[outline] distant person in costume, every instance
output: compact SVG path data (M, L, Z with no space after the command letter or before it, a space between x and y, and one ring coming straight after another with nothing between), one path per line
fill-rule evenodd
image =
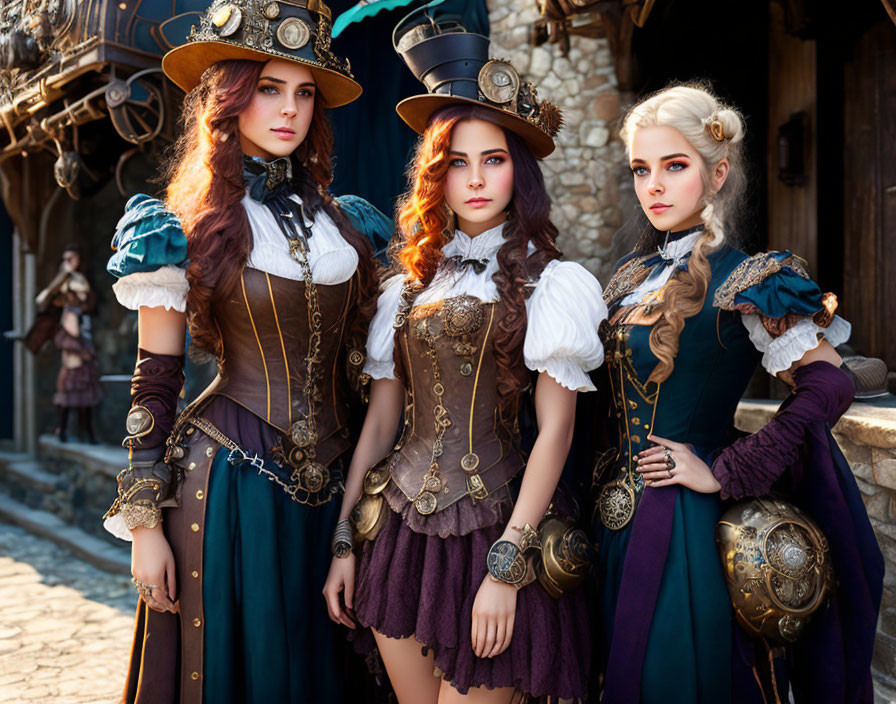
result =
M385 282L370 330L365 371L373 378L369 411L352 460L334 542L342 549L333 560L324 593L333 620L366 629L355 639L360 649L379 652L400 703L429 704L457 701L510 703L528 695L577 702L586 695L589 647L582 576L588 553L584 534L572 527L577 507L557 485L571 444L577 393L594 391L587 373L604 361L596 330L606 314L597 280L580 265L560 260L548 197L537 160L551 154L561 119L557 108L537 95L508 62L488 60L488 39L453 24L412 23L413 13L396 30L397 49L431 92L400 102L397 112L421 137L411 169L411 188L400 208L396 274ZM535 443L527 453L522 440L523 408L534 404ZM362 544L359 557L352 552L352 533ZM404 424L398 446L394 437L403 416Z
M835 314L836 296L821 293L798 256L786 251L748 255L737 249L736 210L742 205L744 181L742 150L745 126L741 114L701 86L669 87L633 106L621 126L636 193L647 221L635 250L621 260L604 293L610 315L601 330L616 434L610 449L604 448L594 474L597 496L595 535L599 548L600 625L596 633L603 676L602 703L679 704L788 701L788 686L799 704L872 702L870 661L881 590L883 563L854 480L829 430L853 400L854 386L834 348L848 339L851 326ZM768 625L770 634L789 646L786 668L775 661L772 641L750 640L736 623L716 542L716 525L730 501L772 494L792 503L816 521L827 540L837 587L829 604L805 620L798 613L816 586L811 568L822 554L800 531L788 535L781 547L777 597L794 608ZM758 362L793 388L776 417L761 431L732 443L729 433L737 405ZM742 584L761 613L764 585ZM746 568L743 543L729 554L736 570ZM758 515L781 504L758 504Z
M304 703L341 701L345 678L336 633L320 601L343 484L343 462L352 445L352 427L357 427L367 326L375 308L377 279L366 225L388 220L358 197L343 201L330 195L332 139L325 111L353 101L361 92L346 63L330 52L330 12L324 3L235 1L211 6L186 43L165 56L162 69L185 92L184 127L168 169L165 201L138 194L129 201L114 240L109 270L120 279L113 287L120 303L139 312L139 348L127 425L131 462L119 477L119 497L105 518L108 529L132 543L132 572L140 596L135 641L125 695L126 702ZM182 385L186 328L193 347L217 359L218 377L176 417L176 400Z
M96 443L92 421L93 409L103 397L92 332L92 316L96 307L96 295L85 275L80 250L76 245L69 245L64 249L58 273L51 283L37 296L36 303L41 312L59 321L53 339L62 356L53 401L57 409L57 424L54 433L62 443L68 440L68 421L71 409L76 410L83 439L92 444Z

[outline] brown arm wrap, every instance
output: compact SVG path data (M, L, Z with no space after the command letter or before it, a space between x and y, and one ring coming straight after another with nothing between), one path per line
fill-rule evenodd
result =
M121 513L129 530L139 526L153 528L161 521L161 508L178 505L177 489L179 484L177 474L162 460L166 440L174 425L177 400L184 381L184 356L154 354L140 348L131 386L132 406L127 419L127 433L122 444L131 450L129 466L118 475L118 497L106 517Z

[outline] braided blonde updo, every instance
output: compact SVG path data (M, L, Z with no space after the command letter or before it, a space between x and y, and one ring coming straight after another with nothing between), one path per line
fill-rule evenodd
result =
M669 86L633 106L624 119L620 133L627 150L631 148L632 137L639 127L667 126L676 128L697 151L702 160L701 171L704 185L701 218L706 230L695 245L686 271L670 281L664 292L661 318L653 327L650 337L650 348L660 361L650 376L650 381L661 383L671 374L678 351L678 339L686 318L695 315L703 307L711 273L707 254L725 243L726 230L741 202L745 184L742 147L745 130L744 118L736 108L724 105L706 86L695 84ZM711 177L717 165L726 157L730 166L726 181L716 193L711 190Z

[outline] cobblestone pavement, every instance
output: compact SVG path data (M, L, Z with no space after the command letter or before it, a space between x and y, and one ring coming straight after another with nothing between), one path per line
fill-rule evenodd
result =
M0 522L0 703L37 702L41 704L112 704L118 701L123 685L132 632L136 595L128 579L99 571L53 543L35 537L15 526Z

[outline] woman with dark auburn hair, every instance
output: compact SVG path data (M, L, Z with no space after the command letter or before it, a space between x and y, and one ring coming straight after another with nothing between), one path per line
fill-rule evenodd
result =
M411 171L411 189L399 212L398 273L385 283L370 330L366 371L373 379L369 410L351 463L335 541L343 547L334 556L324 592L332 620L370 629L400 703L509 702L527 694L574 701L585 697L589 651L583 592L576 587L588 554L583 532L574 529L575 503L557 487L571 442L577 392L594 390L587 373L604 360L596 329L605 315L599 282L580 265L561 261L549 215L551 205L536 158L550 154L560 122L559 111L546 101L537 104L534 90L507 62L488 61L485 37L425 25L398 44L408 52L432 42L441 45L429 55L460 73L437 78L444 92L408 98L397 107L402 118L422 135ZM528 454L522 447L520 408L533 399L538 435ZM356 540L364 543L358 560L351 552L350 513ZM375 650L363 630L355 640L360 650ZM402 411L405 417L402 439L393 447ZM464 60L451 64L454 51L462 52ZM501 95L507 85L515 86L515 94ZM468 50L478 42L480 58Z
M131 198L115 236L110 271L120 277L114 289L120 303L139 312L139 347L125 442L131 452L130 466L119 475L119 497L105 518L108 530L132 542L132 579L140 595L134 648L125 695L126 702L338 702L343 676L334 629L317 599L325 579L342 481L342 458L351 446L351 427L359 424L352 392L360 392L367 326L375 308L376 277L370 242L350 224L386 219L367 203L351 197L352 213L330 195L332 138L323 109L346 104L361 94L345 63L329 52L329 9L321 3L251 2L213 3L188 43L168 53L162 64L167 75L186 91L183 131L168 167L165 203L142 194ZM183 352L187 327L193 348L215 357L219 376L175 418L176 400L183 384Z

